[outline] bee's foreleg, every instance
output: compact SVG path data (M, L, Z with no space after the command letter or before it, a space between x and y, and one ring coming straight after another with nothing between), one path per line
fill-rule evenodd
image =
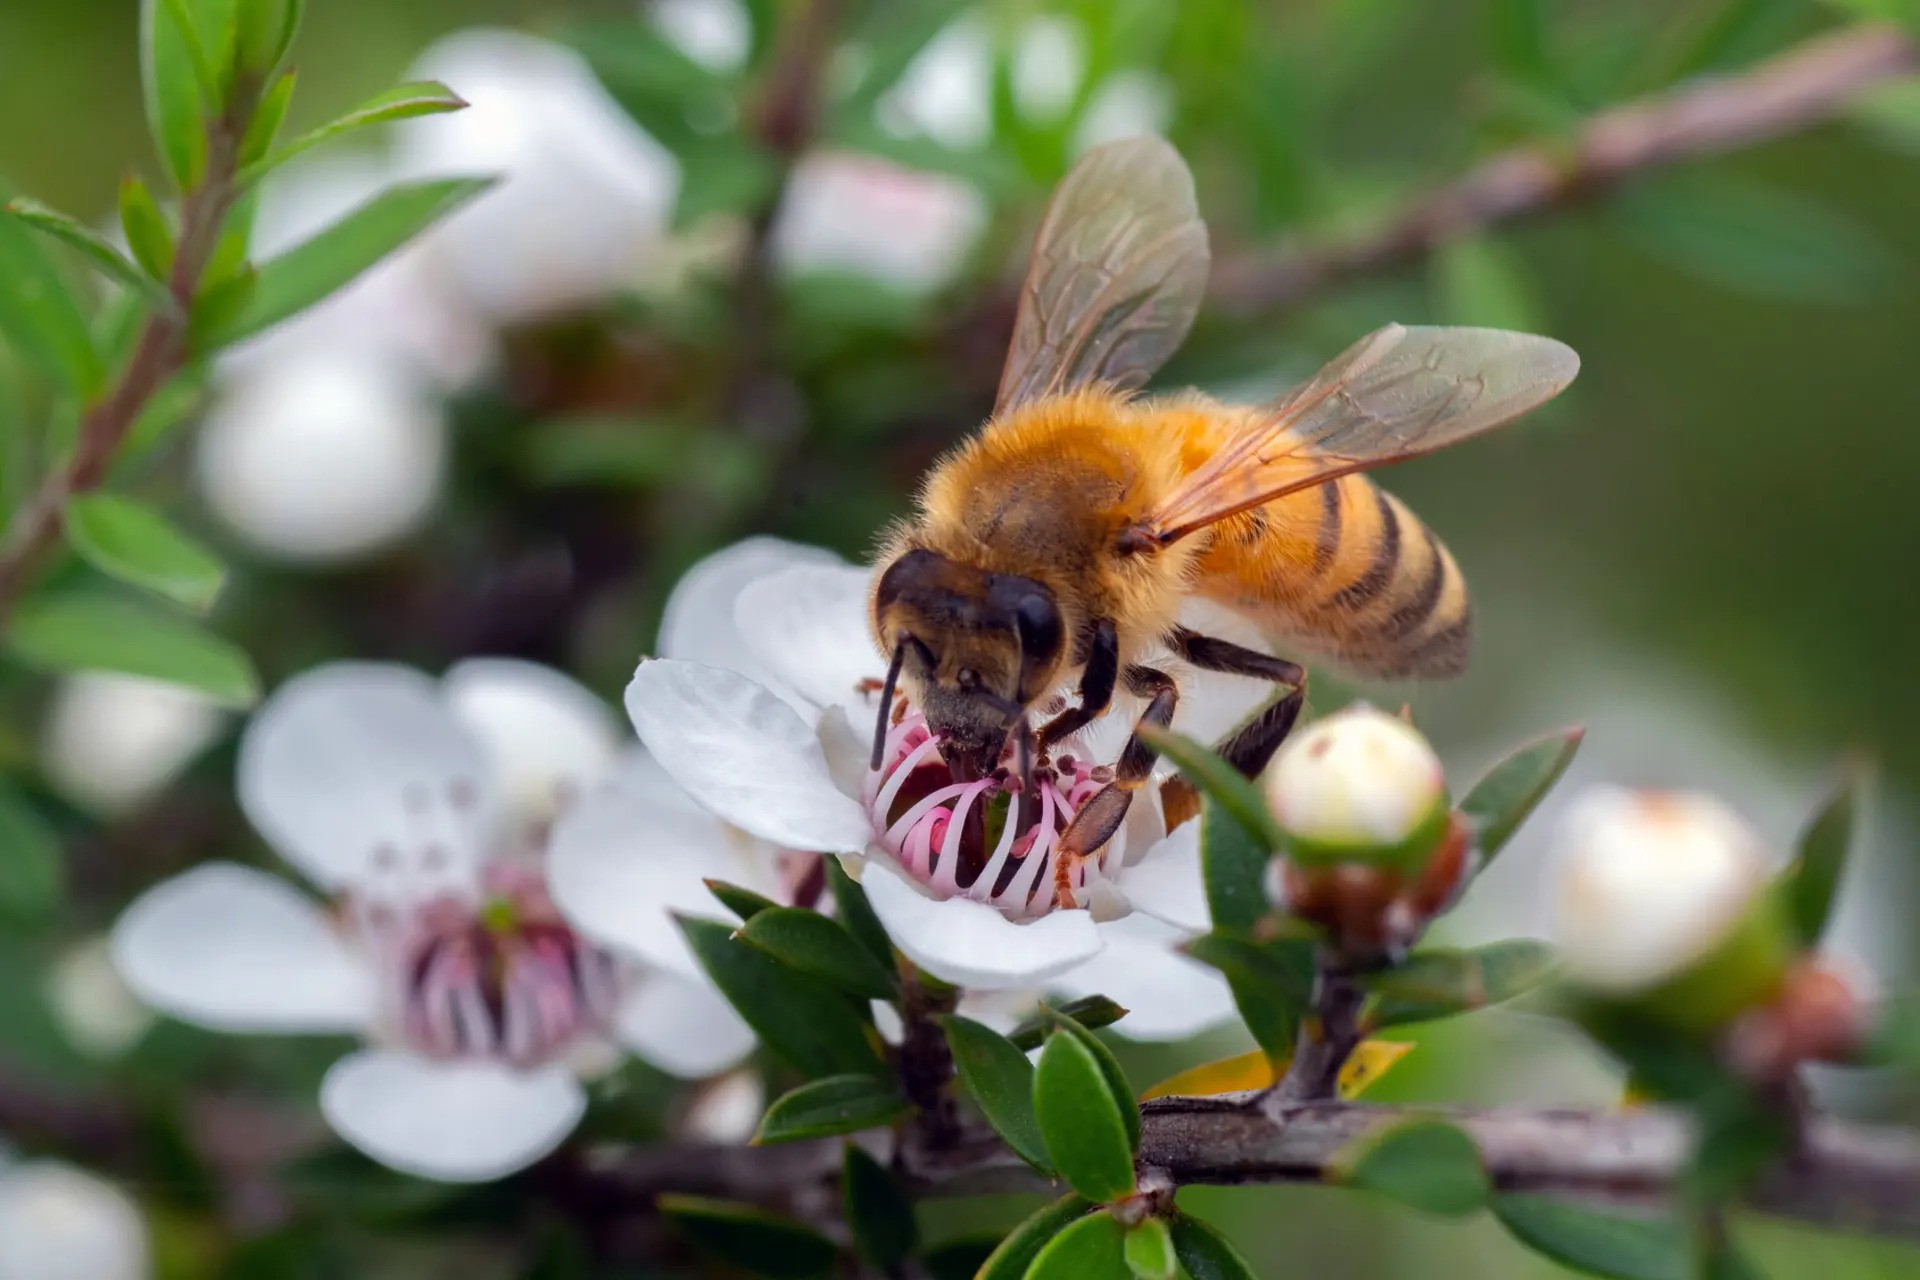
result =
M1219 744L1217 751L1244 776L1251 778L1260 774L1290 732L1304 707L1307 673L1300 664L1180 627L1171 639L1177 653L1198 668L1268 680L1291 688L1285 695L1267 704L1258 715Z
M1079 704L1064 711L1041 728L1038 735L1039 748L1044 752L1057 742L1077 731L1105 711L1111 703L1119 673L1119 644L1116 626L1111 619L1097 619L1090 624L1082 639L1086 654L1079 690Z
M1137 725L1114 766L1114 780L1083 804L1061 836L1055 868L1056 904L1074 906L1073 871L1108 843L1123 823L1135 792L1150 779L1157 753L1140 737ZM1138 724L1165 727L1172 721L1179 695L1174 679L1153 668L1131 665L1125 672L1129 692L1149 700Z

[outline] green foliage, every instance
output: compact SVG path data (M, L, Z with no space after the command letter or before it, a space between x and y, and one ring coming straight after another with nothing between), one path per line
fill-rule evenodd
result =
M1369 1013L1372 1026L1388 1027L1452 1016L1512 1000L1542 985L1551 976L1555 961L1553 948L1533 940L1515 939L1468 950L1433 950L1416 953L1403 963L1367 977L1366 985L1376 1001Z
M209 551L174 528L161 514L133 500L107 494L77 496L69 501L65 521L66 533L75 550L101 572L165 597L198 613L210 610L226 577L221 564Z
M851 1134L886 1125L910 1113L910 1107L894 1083L871 1074L833 1075L803 1084L774 1101L764 1116L754 1140L762 1145Z
M1182 1215L1173 1220L1171 1229L1175 1250L1181 1265L1192 1280L1256 1280L1256 1273L1230 1242L1209 1225L1191 1216Z
M1490 1201L1494 1214L1514 1237L1532 1249L1568 1267L1587 1274L1629 1280L1691 1280L1694 1274L1692 1241L1683 1225L1670 1219L1634 1217L1595 1209L1549 1196L1530 1194L1499 1194Z
M897 996L898 984L894 971L884 966L840 923L817 912L802 908L777 907L755 912L738 936L797 970L817 978L851 995L883 1000Z
M1189 782L1242 829L1253 842L1268 854L1285 848L1287 842L1258 788L1212 751L1195 741L1171 731L1144 725L1139 729L1143 740L1177 765ZM1216 923L1236 923L1217 919Z
M77 301L41 247L38 236L19 217L0 217L0 333L22 354L69 389L84 395L96 391L104 378L104 369Z
M952 1014L944 1020L945 1035L962 1086L974 1100L988 1122L1013 1151L1043 1174L1052 1174L1034 1105L1034 1068L1024 1052L1007 1038L973 1020Z
M1485 1205L1492 1186L1472 1138L1457 1126L1436 1120L1414 1119L1387 1125L1364 1136L1334 1159L1333 1177L1348 1185L1377 1192L1406 1205L1433 1214L1457 1216L1478 1212Z
M1123 1250L1126 1263L1136 1280L1174 1280L1178 1272L1178 1263L1170 1230L1165 1221L1157 1218L1148 1218L1125 1232Z
M1850 770L1811 821L1797 843L1795 859L1784 874L1783 889L1790 919L1800 943L1810 946L1816 943L1825 929L1846 864L1864 780L1859 770Z
M891 941L860 884L847 874L837 858L826 857L825 866L837 920L866 950L882 968L891 973L895 971L895 959Z
M1095 1206L1075 1193L1055 1201L1036 1212L1012 1230L979 1268L975 1280L1022 1280L1044 1248L1069 1227L1093 1213Z
M913 1202L897 1178L860 1148L849 1144L845 1150L841 1184L843 1209L856 1248L862 1257L882 1271L897 1267L913 1254L919 1242Z
M1472 822L1483 871L1567 769L1584 738L1584 730L1574 728L1521 747L1496 764L1471 788L1457 809Z
M0 783L0 920L37 924L60 905L64 881L64 864L58 838L26 801L5 785Z
M1251 930L1272 910L1266 894L1266 876L1273 849L1244 824L1234 819L1219 801L1209 796L1203 803L1201 820L1202 864L1209 913L1217 929Z
M745 888L722 881L709 879L705 883L707 888L720 903L744 922L749 922L755 916L763 911L779 909L779 904L771 899Z
M1025 1280L1122 1280L1131 1274L1125 1252L1125 1229L1107 1212L1095 1212L1079 1219L1059 1232L1036 1255L1025 1273Z
M259 681L248 656L238 648L181 617L152 610L123 600L90 593L70 593L29 599L16 610L5 635L6 646L17 659L48 670L74 672L98 670L149 677L194 688L224 705L239 708L250 706L259 696Z
M1080 1037L1058 1029L1043 1048L1033 1079L1033 1107L1051 1164L1078 1193L1090 1200L1109 1203L1131 1193L1134 1186L1133 1152L1137 1143L1137 1108L1130 1094L1113 1089L1099 1059ZM1128 1115L1134 1116L1132 1131L1127 1122Z
M5 211L37 230L75 249L93 266L114 282L141 294L150 305L164 309L173 307L173 299L161 285L99 234L69 216L27 198L16 198L7 204Z
M771 1280L810 1280L830 1273L839 1253L833 1242L797 1221L744 1205L695 1196L662 1195L657 1202L660 1209L693 1244L714 1257Z
M463 110L468 104L444 84L432 80L403 84L377 94L345 114L270 151L247 160L238 179L243 184L248 184L306 151L361 128L383 123Z
M1271 1061L1283 1060L1292 1050L1299 1023L1309 1006L1315 975L1314 944L1293 936L1258 942L1248 931L1217 928L1211 933L1187 943L1185 949L1191 957L1220 971L1226 978L1247 1029Z
M1047 1030L1055 1024L1055 1015L1067 1018L1086 1030L1095 1030L1118 1022L1128 1011L1106 996L1096 994L1048 1008L1023 1020L1008 1033L1006 1038L1024 1053L1042 1045Z
M148 122L159 152L178 190L184 191L200 183L208 157L204 119L219 112L224 91L225 71L214 61L214 49L225 48L224 42L209 48L209 37L221 33L215 4L208 0L141 0L141 64Z

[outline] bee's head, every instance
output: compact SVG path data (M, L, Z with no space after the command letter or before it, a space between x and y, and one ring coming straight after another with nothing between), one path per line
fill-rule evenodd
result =
M915 705L924 713L950 767L961 781L981 776L997 766L1010 731L1021 724L1027 708L1053 686L1063 656L1065 631L1056 597L1046 585L1028 577L984 571L922 548L901 555L881 573L874 596L874 625L881 643L892 658L876 731L875 756L881 751L894 681L903 681Z

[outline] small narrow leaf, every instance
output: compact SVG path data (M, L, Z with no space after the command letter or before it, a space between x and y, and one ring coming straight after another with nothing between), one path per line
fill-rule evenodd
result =
M494 181L482 178L454 178L392 186L326 230L259 266L258 278L245 304L228 315L204 317L196 313L196 343L203 352L223 347L268 328L324 300L451 211L485 191Z
M1679 1222L1664 1218L1644 1218L1606 1212L1535 1193L1496 1195L1490 1204L1495 1215L1514 1237L1554 1261L1586 1273L1623 1280L1691 1280L1694 1274L1693 1249L1689 1234Z
M153 280L166 281L172 270L175 252L173 233L147 185L134 175L126 175L119 188L119 212L123 231L134 257Z
M1829 918L1848 855L1863 783L1862 770L1852 767L1800 837L1795 858L1784 876L1785 895L1791 922L1801 942L1810 946L1818 941Z
M755 913L740 931L740 937L802 972L818 978L843 991L871 999L887 999L898 993L894 971L884 967L838 922L812 910L794 907L778 907Z
M1128 1011L1105 995L1096 995L1080 998L1023 1020L1005 1037L1023 1052L1039 1048L1048 1029L1054 1025L1054 1014L1069 1018L1085 1029L1094 1030L1118 1022Z
M861 885L845 872L838 858L829 856L825 860L829 886L834 902L836 918L889 973L895 972L895 958L891 942Z
M1483 868L1497 854L1568 767L1583 738L1583 729L1571 729L1523 746L1492 767L1470 790L1458 808L1473 824Z
M239 149L240 185L248 185L257 176L255 170L263 174L267 167L260 163L268 154L284 123L297 85L297 71L289 69L278 75L263 94Z
M224 705L244 709L258 699L259 682L249 658L240 650L182 617L145 608L127 601L91 594L71 594L28 600L17 609L5 638L15 658L54 671L104 670L149 677L198 689Z
M186 190L200 182L208 154L203 119L210 113L204 104L216 99L220 91L218 76L182 0L141 0L141 66L147 118L158 149L178 190Z
M767 1046L810 1078L852 1074L886 1076L870 1023L848 997L735 937L726 924L680 917L678 922L697 958L722 992Z
M1410 1207L1452 1217L1476 1212L1484 1207L1492 1186L1474 1142L1462 1129L1442 1121L1417 1119L1391 1124L1363 1136L1352 1148L1335 1156L1330 1173L1336 1182L1381 1193Z
M1024 1053L1007 1038L979 1023L957 1015L944 1018L945 1035L961 1083L994 1130L1017 1155L1046 1175L1053 1173L1033 1105L1033 1067Z
M1148 1218L1126 1231L1123 1243L1124 1260L1136 1280L1175 1280L1178 1266L1170 1230L1164 1219Z
M1144 1093L1142 1101L1171 1096L1210 1096L1232 1092L1253 1091L1270 1087L1284 1072L1291 1056L1276 1062L1263 1051L1256 1051L1190 1068L1160 1082ZM1359 1097L1414 1049L1414 1044L1400 1041L1368 1040L1357 1046L1344 1065L1336 1082L1340 1098L1349 1100Z
M26 801L4 785L0 785L0 918L19 923L37 922L53 911L63 895L64 869L58 838Z
M1025 1273L1026 1280L1120 1280L1129 1275L1124 1243L1125 1230L1109 1213L1097 1212L1082 1218L1065 1228L1041 1249Z
M834 1075L804 1084L775 1100L763 1118L753 1141L765 1145L855 1133L889 1124L912 1110L892 1082L867 1074Z
M716 879L708 879L703 882L709 891L720 903L745 923L761 912L779 908L779 904L764 896L740 886Z
M180 533L160 514L131 500L104 493L72 497L65 513L65 530L75 550L101 572L161 595L199 613L210 609L222 586L225 572L219 561L200 544Z
M1189 941L1183 949L1196 960L1220 970L1226 978L1237 1008L1252 1037L1271 1058L1282 1059L1291 1053L1298 1026L1309 1005L1314 977L1313 945L1294 938L1258 944L1242 931L1217 928L1213 933Z
M1095 1206L1078 1195L1068 1195L1039 1210L1013 1229L979 1268L973 1280L1022 1280L1036 1257L1046 1245L1063 1231L1092 1212Z
M90 264L116 283L140 294L156 309L172 310L175 302L165 288L96 232L68 216L29 199L18 198L6 204L6 212L38 231L60 241L81 253Z
M1051 1164L1078 1193L1100 1203L1116 1201L1134 1190L1133 1149L1124 1117L1133 1100L1116 1098L1097 1059L1078 1038L1061 1030L1050 1037L1034 1073L1034 1109Z
M39 235L18 218L0 216L0 337L6 338L25 356L68 388L89 395L104 382L105 370L82 311L55 265L45 254Z
M1217 928L1251 930L1272 909L1266 894L1266 875L1273 853L1250 833L1245 826L1223 811L1217 800L1204 799L1201 816L1202 870L1210 917Z
M1267 854L1284 847L1286 841L1258 788L1218 755L1194 740L1172 731L1142 724L1138 733L1148 745L1171 760L1194 786L1243 828L1251 840Z
M293 140L248 164L239 178L243 184L251 182L306 151L352 131L377 124L462 110L470 105L446 86L434 80L404 84L376 95L345 114Z
M693 1196L670 1194L658 1197L657 1206L698 1249L768 1280L809 1280L829 1274L839 1257L834 1243L796 1220L768 1213L751 1206Z
M1053 1022L1057 1030L1075 1037L1089 1053L1099 1067L1113 1097L1122 1110L1127 1131L1130 1150L1137 1151L1141 1140L1141 1124L1134 1091L1124 1070L1110 1048L1090 1031L1061 1010L1043 1005L1042 1010Z
M1233 1245L1208 1224L1186 1215L1174 1219L1171 1230L1176 1253L1180 1262L1192 1280L1258 1280L1255 1272Z
M881 1271L891 1273L915 1251L919 1242L914 1203L894 1175L857 1146L846 1145L841 1183L844 1214L857 1251Z
M1555 962L1555 951L1545 943L1518 938L1471 950L1435 950L1417 953L1400 965L1370 976L1365 982L1377 1001L1371 1012L1371 1024L1380 1027L1398 1026L1461 1014L1514 999L1540 986L1551 976Z
M237 0L235 48L237 65L259 76L271 74L280 64L291 44L301 16L302 0Z

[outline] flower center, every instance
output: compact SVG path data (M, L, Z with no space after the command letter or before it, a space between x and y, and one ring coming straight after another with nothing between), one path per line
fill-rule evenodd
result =
M940 897L965 896L993 906L1015 920L1045 915L1055 905L1059 839L1079 807L1111 780L1111 770L1064 755L1035 768L1033 795L1023 794L1021 780L1004 769L972 782L956 782L921 712L908 711L888 731L880 769L868 774L862 795L880 842L902 867ZM1124 837L1118 834L1098 854L1069 870L1069 882L1078 900L1109 864L1118 866L1124 855Z

